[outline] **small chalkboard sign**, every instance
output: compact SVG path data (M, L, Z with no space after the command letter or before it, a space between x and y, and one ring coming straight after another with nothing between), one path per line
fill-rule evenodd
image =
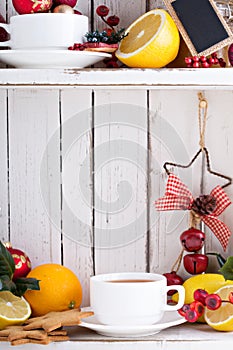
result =
M213 0L163 0L167 8L178 28L192 55L208 55L224 47L233 42L233 37L232 32L219 12Z

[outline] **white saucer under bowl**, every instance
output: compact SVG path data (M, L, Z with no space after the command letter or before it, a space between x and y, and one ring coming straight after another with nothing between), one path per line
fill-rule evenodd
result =
M84 68L92 65L106 58L110 58L112 56L107 53L94 52L88 51L80 51L70 50L65 50L4 50L0 50L0 61L4 63L12 66L18 68L28 68L32 69L37 68Z
M116 337L122 337L126 338L147 336L155 334L167 328L185 323L187 321L179 315L177 311L167 311L160 322L152 325L123 326L107 325L100 324L94 316L92 316L82 320L79 326L85 327L95 331L99 334L107 336Z

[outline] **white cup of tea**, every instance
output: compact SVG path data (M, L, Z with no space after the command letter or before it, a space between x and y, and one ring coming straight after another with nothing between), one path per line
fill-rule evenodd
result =
M185 290L183 286L177 285L167 286L167 281L166 277L160 274L135 272L121 273L102 274L90 277L90 304L97 320L101 323L107 325L119 325L123 326L146 325L150 325L158 322L162 319L164 312L178 310L183 306L185 297ZM167 292L170 290L177 290L179 297L177 305L167 305Z
M2 42L0 42L0 47L9 47L13 49L66 49L76 43L83 43L85 34L88 32L88 17L83 15L60 13L40 13L36 14L28 14L12 16L9 24L0 23L0 27L4 28L10 35L10 40Z

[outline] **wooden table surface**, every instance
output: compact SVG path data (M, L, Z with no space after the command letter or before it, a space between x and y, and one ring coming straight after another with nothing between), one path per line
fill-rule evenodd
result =
M116 350L120 349L121 350L154 350L158 349L171 350L198 350L202 349L209 350L220 350L221 348L225 350L232 349L233 336L232 332L218 332L212 329L208 326L204 324L184 324L172 327L168 329L164 330L157 334L151 336L136 338L113 338L100 335L92 331L78 326L69 328L70 342L52 343L46 346L45 349L50 350L56 349L57 350L103 350L107 349ZM27 344L22 346L15 346L13 349L28 349L32 350L41 349L40 345ZM8 342L1 342L1 350L9 350L13 348Z

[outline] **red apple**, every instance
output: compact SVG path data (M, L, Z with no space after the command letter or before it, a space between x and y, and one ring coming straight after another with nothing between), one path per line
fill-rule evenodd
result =
M208 259L207 255L194 253L192 254L188 254L184 256L183 261L184 267L188 273L192 274L193 275L200 274L206 271L206 270L208 266Z
M52 0L12 0L13 5L16 11L20 14L27 14L41 12L47 12L51 8L53 3Z

